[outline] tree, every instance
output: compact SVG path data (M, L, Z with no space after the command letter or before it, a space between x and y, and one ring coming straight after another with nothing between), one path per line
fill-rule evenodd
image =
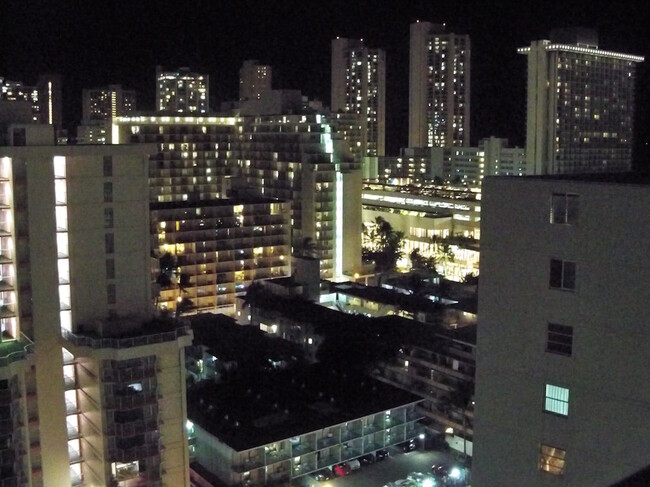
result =
M364 233L366 244L362 253L364 260L369 261L374 261L378 272L382 272L394 270L398 260L403 256L402 246L404 238L404 233L400 231L395 231L389 222L380 216L375 219L374 225L365 227Z
M420 251L417 247L409 255L413 269L420 269L430 271L436 271L435 267L437 260L435 256L425 257L421 255Z

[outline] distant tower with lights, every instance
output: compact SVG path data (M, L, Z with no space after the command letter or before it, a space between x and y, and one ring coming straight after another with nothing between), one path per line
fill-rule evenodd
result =
M136 110L136 91L123 89L121 85L110 85L106 87L82 90L83 101L82 112L84 121L101 120L107 120L112 117L129 115Z
M271 91L272 87L272 68L268 65L262 65L256 60L245 60L240 70L239 101L254 100L259 100L267 93Z
M527 99L527 131L526 136L527 174L550 174L618 172L631 170L634 108L634 90L636 63L644 61L643 57L600 50L596 32L586 29L562 29L551 32L550 40L533 41L530 46L517 49L520 53L528 56Z
M418 21L410 25L409 109L409 147L437 147L468 146L470 133L470 56L471 48L469 36L446 32L445 24L436 24Z
M156 92L156 111L166 113L181 113L194 115L205 114L209 112L209 75L191 72L189 68L185 67L180 68L176 71L167 72L163 70L161 66L156 66L157 87Z
M385 156L385 125L386 61L385 51L381 49L372 49L365 46L363 40L340 38L332 40L331 81L331 108L333 112L351 113L359 116L359 123L361 135L357 142L360 146L353 151L363 156Z

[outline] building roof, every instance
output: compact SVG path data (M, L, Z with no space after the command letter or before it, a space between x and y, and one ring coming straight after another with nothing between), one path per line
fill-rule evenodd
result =
M620 173L601 173L579 174L535 175L515 178L508 176L488 176L488 180L493 178L501 180L523 181L532 180L559 181L586 183L595 183L621 185L650 185L650 173L642 172L622 172Z
M244 376L222 385L205 380L188 391L188 418L237 451L242 451L357 419L361 417L421 401L421 397L353 372L340 372L317 364L306 369L296 369Z

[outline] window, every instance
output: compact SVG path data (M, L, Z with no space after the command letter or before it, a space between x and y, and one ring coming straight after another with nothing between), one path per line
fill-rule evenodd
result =
M559 260L560 259L551 259L550 264L550 273L549 286L556 289L575 290L576 266L575 262Z
M104 185L104 201L105 203L109 203L113 202L113 186L112 182L105 182Z
M113 173L112 160L112 156L104 156L103 159L103 173L104 177L112 177Z
M107 259L106 262L106 275L107 279L114 279L115 277L115 260L113 259Z
M564 475L566 451L559 448L543 444L540 446L539 469L546 472L556 475Z
M544 411L564 416L568 416L569 404L569 389L556 386L550 384L546 384L545 389L545 398Z
M105 236L105 252L108 253L114 253L114 235L111 233L106 233Z
M13 131L13 145L16 146L25 146L26 144L26 129L24 128L14 128Z
M577 224L578 214L578 195L561 193L553 193L551 199L551 209L550 222L554 224L564 224L573 225Z
M116 285L114 284L108 284L107 287L107 304L111 305L116 304Z
M105 228L113 228L114 222L114 215L113 208L105 208L104 211L104 224Z
M551 323L547 323L547 340L546 351L562 355L571 356L572 351L573 328L574 327Z

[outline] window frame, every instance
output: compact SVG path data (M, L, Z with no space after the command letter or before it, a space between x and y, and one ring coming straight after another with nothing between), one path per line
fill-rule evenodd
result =
M578 224L579 214L579 195L574 193L556 192L551 193L550 216L549 220L551 224L558 225L569 225L574 226Z
M565 474L566 466L566 455L567 451L561 448L547 444L541 443L540 446L538 460L538 470L547 473L551 475L562 476ZM556 464L551 463L555 459Z
M551 322L547 322L546 333L546 352L569 357L573 356L573 341L574 331L572 326L565 325ZM555 330L551 328L555 326Z
M577 269L577 265L576 261L568 260L557 258L551 258L549 268L549 288L552 289L574 292L577 288L576 281ZM554 263L559 263L561 267L560 268L559 282L555 285L557 278L554 278ZM573 265L572 276L572 285L568 286L570 279L570 275L568 269L568 264Z
M549 383L545 383L543 412L562 417L568 417L569 413L570 393L569 388L564 387Z

